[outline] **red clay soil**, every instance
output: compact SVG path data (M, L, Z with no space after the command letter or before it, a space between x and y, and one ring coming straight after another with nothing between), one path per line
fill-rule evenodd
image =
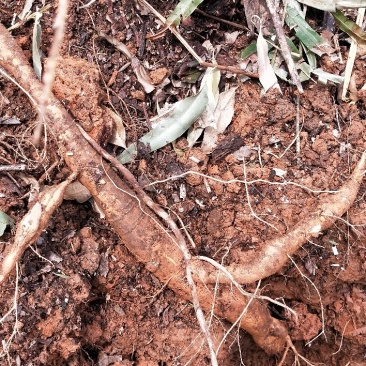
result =
M208 256L225 265L236 263L243 252L259 249L264 243L286 232L299 221L306 220L324 194L318 191L335 191L346 181L365 147L365 92L359 90L357 103L345 103L337 100L337 87L306 82L297 107L297 95L289 85L281 84L283 94L272 91L263 96L257 80L244 81L224 72L220 86L237 85L234 119L211 155L204 155L199 145L187 150L185 136L176 143L182 151L169 145L152 154L143 154L128 167L151 197L168 211L178 214L196 245L190 247L193 254ZM210 365L209 352L198 325L192 304L178 296L135 259L105 221L92 208L89 202L64 201L34 246L26 251L20 263L17 313L19 328L0 364L67 365ZM366 365L366 284L365 280L366 246L365 182L351 208L333 227L304 245L278 273L262 281L260 293L282 302L298 312L298 321L281 307L268 303L271 315L285 325L299 353L314 363L321 362L327 365ZM148 95L137 82L131 68L120 70L129 60L108 43L95 36L92 20L97 28L124 42L132 52L139 52L142 18L148 30L156 28L155 17L138 13L131 1L114 2L98 1L86 9L77 10L77 3L72 1L62 53L63 57L57 70L54 93L80 123L113 154L117 148L106 144L111 130L111 122L104 112L104 105L112 106L124 119L129 144L148 131L145 115L155 116L156 101L176 101L190 90L187 84L169 84ZM58 156L55 141L51 135L43 160L30 139L37 115L25 95L12 83L0 76L0 120L12 117L19 119L20 125L0 125L0 164L26 163L28 168L27 174L48 184L58 183L66 178L68 170ZM153 80L158 84L166 77L178 82L182 74L181 59L192 60L178 42L167 33L163 38L148 42L143 58ZM268 355L244 332L236 327L228 335L218 354L219 365L277 365L283 355ZM16 173L0 174L0 209L18 221L27 213L29 187ZM213 44L223 43L224 33L234 31L228 26L197 14L192 17L195 32L183 27L182 32L191 44L201 51L202 38L210 38ZM0 296L0 316L4 316L13 303L16 279L13 275ZM216 347L231 326L228 322L207 314ZM42 49L46 54L52 41L53 9L42 18ZM219 57L229 62L250 40L244 32L233 45L223 47ZM28 57L31 43L31 25L27 24L12 33ZM14 331L15 315L13 311L1 322L0 337L4 344ZM3 24L10 26L12 12L20 12L22 5L10 2L0 10ZM365 83L364 60L357 58L355 66L355 84L358 91ZM320 63L325 71L337 73L344 67L323 56ZM14 234L8 230L0 239L0 254L11 242ZM300 116L300 153L295 152L296 114ZM244 166L235 153L241 145L250 153ZM155 1L155 6L165 13L175 5ZM237 4L229 14L237 22L242 8ZM289 351L283 365L292 365L295 356ZM244 290L253 292L257 284L245 285ZM190 174L181 176L186 171L195 171L208 176ZM118 75L110 81L115 70ZM53 165L53 169L41 177Z

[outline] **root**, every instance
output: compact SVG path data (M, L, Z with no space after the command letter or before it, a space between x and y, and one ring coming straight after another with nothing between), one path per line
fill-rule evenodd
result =
M185 261L180 248L157 220L152 212L146 207L141 208L140 201L131 190L116 174L109 166L104 169L99 155L82 136L75 123L59 101L51 94L46 109L46 121L53 121L48 127L57 137L60 151L66 163L73 172L79 172L79 181L88 188L98 205L104 212L107 220L120 237L122 241L131 252L156 276L164 283L170 279L168 286L180 296L191 301L191 291L185 279L186 271ZM251 305L244 316L240 321L240 327L252 335L257 344L269 353L280 353L286 342L287 330L281 322L271 317L266 305L255 299L251 299ZM1 50L0 63L19 83L24 89L28 90L38 106L42 100L43 86L37 79L19 47L3 26L0 24L0 46ZM219 317L224 318L231 322L236 322L249 300L238 291L227 286L221 287L218 295L214 296L211 288L198 281L197 285L197 296L203 310L209 311L215 301L215 314Z
M350 177L336 193L329 195L321 199L316 210L309 215L308 219L301 221L297 224L285 234L266 243L259 249L245 253L245 256L239 252L237 257L242 259L239 263L226 267L236 281L242 284L249 284L274 274L280 270L285 264L290 256L296 252L302 245L312 238L319 236L321 232L331 227L337 219L337 217L341 217L351 206L356 198L361 183L363 179L366 167L366 152L363 152L361 158ZM200 279L209 283L213 283L216 281L217 271L202 265L201 261L197 259L194 264L194 268ZM229 283L229 279L226 277L222 280Z
M189 279L187 265L187 257L193 272L198 280L196 286L197 298L202 309L209 311L214 307L215 314L233 323L240 319L238 325L252 335L257 344L269 353L280 353L289 339L285 326L279 321L271 317L265 304L256 299L244 296L239 289L224 285L214 294L213 292L218 272L212 265L197 258L190 259L190 254L183 255L184 250L175 231L176 238L172 238L158 221L155 216L135 194L116 174L110 167L103 168L100 156L83 137L72 119L58 100L51 94L45 113L52 124L47 126L58 138L59 149L66 163L73 172L80 172L78 176L81 183L86 186L104 212L107 220L120 237L125 246L156 276L164 283L169 280L168 286L179 295L191 301L192 288L187 286L186 275ZM288 256L292 254L311 237L319 235L322 231L330 227L353 203L362 180L366 164L365 152L350 178L338 192L321 200L315 213L309 215L309 219L298 224L286 234L263 245L262 249L245 256L241 263L225 268L238 283L251 283L275 273L287 262ZM19 47L1 24L0 26L0 45L1 51L0 64L17 79L24 89L28 90L38 105L42 99L43 86L35 77L33 72ZM231 282L228 277L220 275L220 284ZM247 306L247 310L244 317L239 317ZM22 252L18 251L16 255L18 260Z
M114 164L114 165L124 177L131 185L142 201L162 219L163 219L173 232L175 236L173 239L180 249L183 255L185 261L187 282L190 288L194 307L199 324L207 342L210 352L212 366L217 366L217 360L216 353L214 350L212 338L203 313L202 311L197 293L197 287L192 277L191 260L191 256L184 238L179 229L171 217L144 192L134 177L127 168L126 168L115 158L109 154L103 149L79 126L78 127L81 133L93 148L105 158Z
M68 7L68 0L60 0L58 4L58 9L56 18L53 27L55 31L51 49L49 55L48 62L45 69L43 78L44 88L44 93L42 98L40 102L40 111L38 123L34 131L33 141L36 146L38 146L40 141L41 136L44 122L43 118L47 101L52 90L52 85L54 78L55 71L57 64L57 59L63 38L64 34L65 23L67 15Z
M51 216L56 209L62 203L64 192L69 183L76 178L77 173L73 173L67 180L54 187L49 187L39 194L39 196L37 200L29 211L18 224L13 244L12 245L2 261L0 268L0 286L3 284L10 274L21 257L27 247L35 242L47 225Z
M295 356L295 358L294 365L298 365L300 366L300 360L304 361L305 364L309 366L317 366L321 364L317 363L314 363L310 361L303 356L298 352L296 348L293 344L289 336L288 336L287 340L287 344L288 346L293 352Z

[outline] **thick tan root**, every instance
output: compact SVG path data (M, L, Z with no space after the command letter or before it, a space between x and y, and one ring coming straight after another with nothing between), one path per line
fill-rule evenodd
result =
M169 281L169 286L179 295L190 300L191 293L185 280L185 267L182 253L151 211L138 201L133 192L119 178L110 168L102 166L100 157L81 135L72 119L57 99L51 94L47 104L46 113L51 122L49 126L50 131L57 136L60 150L67 164L73 172L80 172L79 177L80 182L87 187L98 204L103 210L109 223L120 236L122 241L141 262L163 282ZM262 347L267 353L277 353L282 351L286 343L287 331L283 324L271 317L266 306L259 301L253 299L245 315L240 322L240 326L253 336L258 345ZM0 63L32 96L37 103L42 100L43 86L37 79L19 47L1 24L0 27ZM245 297L235 289L228 287L221 286L214 300L213 295L213 288L206 287L203 283L197 282L197 291L200 303L204 310L210 311L214 301L216 315L233 322L239 318L250 299Z
M63 201L64 192L69 183L76 178L77 173L73 173L67 180L55 186L46 188L43 192L40 193L37 201L23 218L17 226L17 228L13 244L1 263L0 270L0 286L3 284L28 246L34 243L46 227L53 213Z
M73 172L80 172L79 179L89 190L106 215L106 219L120 236L122 241L141 262L163 282L169 281L169 285L177 294L191 300L191 292L185 280L185 267L182 252L151 211L135 196L133 191L109 168L101 165L100 156L85 140L71 118L58 100L51 94L47 104L47 116L51 122L49 126L50 131L57 136L60 150L67 164ZM354 200L362 180L366 164L366 155L364 154L351 177L337 193L322 199L315 213L311 214L308 220L299 223L286 234L263 245L261 250L242 256L241 264L226 268L239 283L250 283L275 273L286 263L288 255L292 254L309 239L332 225L350 206ZM192 261L193 270L197 275L197 292L202 308L209 311L215 301L215 314L233 322L239 317L250 299L245 297L237 290L224 285L219 288L216 298L213 298L213 284L216 280L217 270L209 264L196 259ZM258 345L269 353L277 353L283 350L288 334L286 328L277 320L271 317L265 305L255 299L251 303L245 315L240 322L240 326L253 336ZM14 76L24 89L28 90L37 103L42 99L43 86L37 79L20 49L4 27L0 24L0 64ZM223 274L220 278L220 283L229 282ZM207 287L201 280L208 283Z
M249 284L274 274L280 270L288 260L288 257L295 253L299 248L311 238L319 236L321 232L331 227L338 218L340 217L349 209L356 198L359 188L364 176L366 167L366 151L362 155L351 176L344 184L337 193L331 195L329 194L320 200L316 210L312 213L308 215L307 219L299 222L285 234L266 243L259 249L246 252L244 255L239 252L235 257L240 258L240 261L231 266L225 267L237 281L242 284ZM201 280L205 282L212 283L216 281L218 271L214 267L203 266L201 261L197 260L192 265L193 269ZM230 279L226 277L220 283L226 282L230 284ZM233 254L234 250L230 252Z

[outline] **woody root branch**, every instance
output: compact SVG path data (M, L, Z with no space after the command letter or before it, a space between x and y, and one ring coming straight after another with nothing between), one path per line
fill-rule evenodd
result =
M34 206L17 226L14 242L0 265L0 286L4 284L25 249L36 240L38 236L47 225L48 220L55 208L61 204L63 191L68 183L76 178L90 191L98 205L104 211L107 221L119 235L122 243L156 276L179 296L192 301L192 294L196 312L213 310L216 315L238 325L252 336L257 344L269 353L280 353L289 341L288 333L284 324L271 316L263 299L245 295L239 286L232 286L233 281L237 284L249 284L273 274L280 270L292 254L309 239L333 225L337 217L341 217L350 207L355 199L366 168L366 153L363 154L347 182L334 195L325 195L319 200L318 209L308 215L308 219L297 224L284 235L265 243L260 251L255 253L240 253L240 262L222 269L211 261L204 261L200 258L191 257L181 233L166 213L160 208L140 189L127 169L121 166L111 157L104 153L104 158L110 160L117 168L119 175L100 159L101 150L89 143L60 102L52 94L46 104L45 118L49 131L56 136L59 150L71 173L68 179L59 186L55 187L53 192L47 192L39 196ZM0 64L31 96L36 108L42 99L43 85L37 78L18 45L1 24L0 27ZM214 295L214 287L219 277L220 288ZM33 226L31 231L29 225Z

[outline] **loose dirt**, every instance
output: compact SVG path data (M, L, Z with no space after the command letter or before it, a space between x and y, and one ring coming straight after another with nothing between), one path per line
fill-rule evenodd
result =
M211 155L204 155L199 145L187 150L185 137L152 154L142 154L128 167L151 197L173 215L179 216L193 240L192 253L207 256L227 265L236 262L241 253L259 248L267 241L282 234L313 211L324 191L335 191L344 183L365 147L365 97L362 91L356 104L339 102L337 87L309 82L304 84L305 93L299 97L289 85L281 84L282 92L272 91L263 96L257 80L242 81L240 77L224 73L220 85L237 85L234 119ZM13 339L9 353L0 363L40 365L209 365L209 354L198 325L192 304L180 299L131 255L89 202L64 201L39 239L24 255L19 266L18 330ZM190 68L184 62L192 60L179 43L168 33L156 41L148 41L144 50L142 29L156 29L155 17L139 13L130 1L114 2L98 1L86 9L78 9L78 2L72 1L54 92L76 120L112 153L120 150L106 143L111 132L111 122L104 112L105 106L113 107L124 119L129 144L147 132L146 116L156 116L156 103L173 102L188 94L191 85L180 81ZM304 245L280 272L262 281L261 294L279 299L298 313L297 321L279 306L269 305L273 316L285 324L299 353L312 361L332 365L365 365L366 301L365 182L354 205L333 227ZM0 117L18 117L21 125L0 127L1 164L27 163L28 174L48 184L59 182L65 178L67 170L59 159L54 137L50 135L46 151L37 150L30 142L36 115L25 95L13 84L0 77L1 96ZM223 44L218 60L226 60L228 64L250 39L243 33L233 45L224 45L224 32L233 32L233 28L195 13L189 26L182 26L182 33L198 53L205 54L201 44L207 37L214 45ZM247 334L235 328L227 337L218 355L220 365L277 365L282 356L266 355ZM15 174L0 174L0 209L18 221L27 211L29 186ZM122 69L129 60L111 45L96 36L94 26L123 42L144 62L157 89L147 96L130 68ZM46 54L52 41L52 22L55 10L42 17L42 49ZM1 317L12 307L15 284L14 275L0 297ZM216 347L231 325L226 322L212 316L209 320ZM31 25L27 24L12 33L29 56L31 47ZM8 340L14 330L15 312L4 318L0 332L1 340ZM243 10L240 5L230 4L230 12L220 13L220 6L211 13L240 22ZM9 3L1 9L2 23L9 27L13 11L20 13L21 5ZM364 60L356 59L356 86L365 85ZM332 72L343 66L333 64L325 55L321 60L324 70ZM152 2L164 15L174 7L173 2ZM12 233L8 230L1 238L0 253L11 243ZM296 152L296 116L300 118L300 153ZM249 153L244 163L234 153L243 145ZM291 365L294 359L290 351L284 364ZM175 83L161 86L166 77ZM246 285L246 291L255 291L255 285ZM201 173L184 175L188 171Z

